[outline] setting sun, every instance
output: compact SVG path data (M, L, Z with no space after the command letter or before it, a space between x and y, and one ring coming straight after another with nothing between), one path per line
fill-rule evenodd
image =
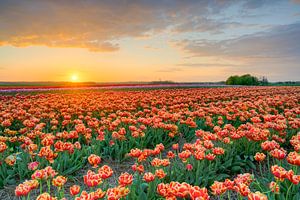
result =
M77 74L73 74L71 77L71 81L75 82L78 81L78 77Z

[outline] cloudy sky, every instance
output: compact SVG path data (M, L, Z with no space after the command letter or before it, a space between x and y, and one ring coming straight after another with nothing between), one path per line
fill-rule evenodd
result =
M104 82L170 80L177 81L216 81L225 80L229 75L250 73L257 76L267 76L270 81L299 80L300 74L300 0L294 0L184 0L91 0L73 1L19 0L0 0L0 81L68 81L77 76L78 81L91 81Z

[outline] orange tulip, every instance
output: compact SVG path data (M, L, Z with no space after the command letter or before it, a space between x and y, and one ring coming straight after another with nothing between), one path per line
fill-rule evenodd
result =
M69 190L70 190L70 194L73 196L77 196L75 195L79 194L80 190L80 186L78 185L75 185L71 186Z
M4 152L7 148L7 147L6 143L0 141L0 153Z
M287 171L283 168L277 165L273 165L275 166L271 166L271 171L275 177L279 179L281 181L283 181L286 176Z
M54 197L50 197L52 196L48 193L44 193L40 195L35 199L38 200L56 200L58 199Z
M256 161L261 162L266 158L266 155L263 153L261 153L257 152L254 157Z
M20 184L16 187L15 191L15 195L19 197L20 196L27 196L28 194L31 190L30 186L29 186L25 184Z
M221 195L225 193L227 189L224 183L222 182L214 181L214 182L210 188L211 188L212 192L212 194L217 195Z
M166 175L166 174L163 169L157 169L155 172L155 177L156 175L159 179L163 179Z
M126 172L124 173L122 173L119 177L118 181L121 186L126 186L132 184L133 178L134 177L130 174Z
M65 186L63 185L67 182L67 178L63 176L58 176L52 180L52 184L57 187L61 188L63 186Z
M91 164L93 168L97 168L101 161L101 157L94 154L91 154L88 158L88 162Z
M248 200L268 200L267 196L266 195L261 193L258 191L257 192L248 194Z
M150 172L146 173L145 173L143 177L143 179L147 182L151 182L155 179L155 175Z
M113 172L113 171L109 166L105 165L103 165L100 169L99 167L98 173L102 179L106 179L112 176Z
M90 170L89 170L85 176L84 177L84 183L89 187L94 187L102 183L102 180L100 174L96 174L96 173Z

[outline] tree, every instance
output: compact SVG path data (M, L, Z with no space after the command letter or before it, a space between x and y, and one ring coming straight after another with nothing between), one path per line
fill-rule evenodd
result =
M260 85L268 85L269 83L267 77L263 76L259 79Z
M228 85L238 85L238 78L240 77L236 76L230 76L226 81L225 83Z
M259 85L260 82L259 81L257 77L253 76L252 76L249 74L245 74L241 76L234 75L236 76L231 76L226 80L226 84L229 85Z

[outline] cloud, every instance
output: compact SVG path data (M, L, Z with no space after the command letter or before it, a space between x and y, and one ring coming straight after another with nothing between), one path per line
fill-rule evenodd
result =
M209 19L205 17L194 17L189 20L187 20L177 25L172 28L172 31L176 33L189 32L204 32L221 33L221 32L227 25L227 23L216 21L218 20Z
M183 71L183 69L179 67L165 67L165 68L155 71L158 72L167 73L174 72L179 72Z
M184 51L194 56L203 57L215 56L232 57L232 58L265 59L288 57L300 57L300 47L296 41L300 41L300 23L294 23L296 24L284 25L278 26L268 31L244 36L234 39L224 40L220 41L198 40L182 40L174 43Z
M200 63L186 63L176 64L182 66L184 69L192 67L202 69L203 67L207 68L211 67L216 68L218 67L225 74L241 74L250 73L258 76L265 75L272 81L279 80L299 80L300 66L300 47L297 42L300 41L300 22L292 24L277 26L268 30L268 31L242 36L235 39L231 39L218 41L210 40L181 40L174 43L173 44L187 55L194 61L205 59L220 59L226 61L224 65ZM238 63L235 65L231 65L227 63Z
M180 34L188 32L219 34L228 29L243 27L249 27L252 25L233 21L223 21L226 20L216 16L232 6L238 5L241 11L248 9L256 8L268 5L273 5L275 1L267 0L248 0L244 1L232 0L228 1L220 0L151 0L132 1L114 0L104 0L100 1L92 0L55 1L49 0L32 0L28 1L18 0L2 0L0 3L0 46L9 45L17 47L36 46L82 48L97 52L106 52L117 51L120 47L120 40L124 38L141 37L149 36L166 30L176 34Z
M292 16L296 17L300 16L300 12L296 12L298 13L294 13Z
M243 3L243 7L247 9L256 9L264 6L270 4L272 4L280 2L280 0L244 0Z
M148 45L144 46L144 49L156 51L156 50L160 50L160 48Z
M293 3L295 3L299 4L300 2L300 0L292 0Z
M130 37L142 37L157 33L166 30L170 30L177 33L190 32L200 32L221 33L223 29L232 26L237 25L236 22L224 22L210 18L240 1L234 0L229 1L217 0L205 0L201 1L195 0L152 0L130 1L116 0L112 1L108 0L99 1L91 0L79 1L81 0L67 1L35 0L26 1L18 0L2 0L0 3L0 46L9 45L17 47L36 46L61 47L82 48L97 52L109 52L118 50L120 48L119 43L119 39Z
M33 0L29 1L15 0L3 0L0 4L0 45L11 45L17 47L22 47L36 45L52 47L66 47L85 48L91 51L115 51L119 49L118 40L122 38L131 37L142 37L150 33L154 33L164 30L169 26L176 24L182 18L187 18L188 14L200 12L205 15L209 12L207 8L212 7L216 10L222 4L216 3L212 3L209 0L200 2L195 0L184 1L176 0L172 1L168 0L138 1L95 1L91 0L83 1L47 1Z
M162 69L157 70L156 72L165 73L174 73L188 71L192 70L197 71L198 69L201 70L217 69L221 70L220 69L224 70L224 69L241 67L242 65L233 64L211 63L177 63L179 64L175 64L174 67L165 67Z
M239 66L241 65L233 64L228 64L212 63L179 63L181 64L176 64L177 66L188 67L225 67L232 66L230 67L235 66Z

